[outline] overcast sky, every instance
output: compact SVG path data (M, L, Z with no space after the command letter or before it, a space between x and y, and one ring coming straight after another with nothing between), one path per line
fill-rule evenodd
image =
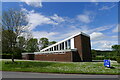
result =
M28 2L28 0L20 0L25 2L7 2L3 3L3 11L5 11L11 8L24 11L27 14L29 23L31 25L29 29L32 33L33 37L36 38L46 37L50 40L53 41L59 41L68 37L72 35L81 31L89 35L90 35L91 41L92 49L106 50L111 49L111 46L118 43L117 35L118 31L118 3L111 2L107 3L109 2L72 2L38 2L32 3L34 2Z

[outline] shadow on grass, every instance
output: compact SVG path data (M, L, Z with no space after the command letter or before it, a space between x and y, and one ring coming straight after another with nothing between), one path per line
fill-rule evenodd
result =
M115 69L115 67L108 67L111 69Z

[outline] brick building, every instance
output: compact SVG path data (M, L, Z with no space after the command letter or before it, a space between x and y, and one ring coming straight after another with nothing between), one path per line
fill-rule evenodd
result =
M92 61L91 52L90 36L82 32L79 33L74 35L61 41L54 44L43 49L39 52L29 53L22 53L22 58L28 60L34 60L49 61L58 61L73 62L88 61Z

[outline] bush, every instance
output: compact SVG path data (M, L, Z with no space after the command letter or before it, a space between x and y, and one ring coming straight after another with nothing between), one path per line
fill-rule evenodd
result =
M104 60L105 59L116 60L116 57L114 56L106 56L108 57L100 56L95 56L97 57L91 59L96 60Z
M119 64L120 62L120 56L117 56L116 59Z
M9 53L4 53L0 55L2 58L3 59L11 59L11 54ZM16 55L14 55L14 59L22 59L22 55L20 54Z

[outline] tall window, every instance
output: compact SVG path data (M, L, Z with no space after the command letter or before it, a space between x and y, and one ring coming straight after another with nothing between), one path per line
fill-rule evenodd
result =
M68 40L68 49L72 48L71 47L71 40Z
M62 44L60 44L60 50L62 50Z
M56 46L54 46L54 51L56 51Z
M53 51L53 47L52 46L51 51Z
M58 44L56 47L56 50L58 50Z
M67 49L67 41L65 41L65 49Z
M51 51L52 51L51 47L50 50Z
M62 50L64 50L64 41L62 44Z

